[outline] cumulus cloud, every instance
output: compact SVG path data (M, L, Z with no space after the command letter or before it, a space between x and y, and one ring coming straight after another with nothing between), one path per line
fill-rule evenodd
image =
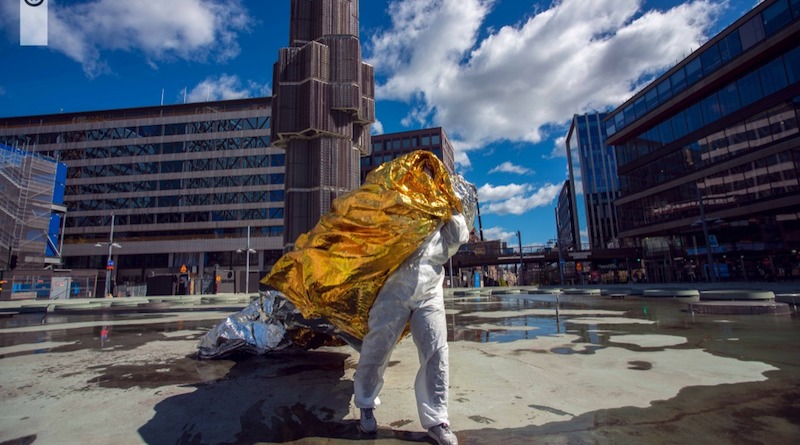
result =
M381 135L384 133L383 124L377 119L375 119L371 126L371 134L374 135Z
M558 196L561 186L548 183L536 189L529 184L513 184L498 186L486 184L478 188L478 196L481 203L482 213L504 215L509 214L520 215L535 208L552 205L553 200Z
M255 82L250 81L245 84L238 76L234 75L223 74L215 77L211 75L190 90L186 90L186 102L195 102L236 99L269 95L269 85L260 85Z
M643 11L644 0L555 0L549 9L533 11L525 21L491 30L480 40L482 26L495 0L398 0L390 4L392 28L374 34L368 44L369 60L386 79L377 85L376 98L409 102L414 106L404 122L445 127L459 152L456 157L459 162L469 164L467 153L499 140L537 143L545 137L548 124L564 124L574 113L617 106L662 71L707 40L707 32L723 6L711 0L694 0L667 10Z
M489 228L484 228L483 231L485 240L494 240L509 241L516 238L516 232L510 232L501 227L493 227Z
M517 165L513 164L512 162L506 161L490 170L489 173L513 173L521 175L529 175L534 172L530 169Z
M555 139L553 143L553 147L551 153L548 155L543 155L543 158L548 159L558 158L562 157L565 158L567 157L566 148L566 136L560 136Z
M252 18L239 0L143 0L131 1L109 0L91 0L78 3L50 3L49 20L49 46L81 64L86 76L93 77L113 70L103 58L104 51L116 51L141 52L148 64L155 67L155 61L178 59L201 61L226 61L238 55L240 48L237 42L238 33L247 30L252 22Z

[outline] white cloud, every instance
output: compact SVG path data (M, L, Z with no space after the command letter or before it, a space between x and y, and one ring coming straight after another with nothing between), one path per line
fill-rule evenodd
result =
M695 0L664 11L652 10L643 14L644 0L555 0L549 9L537 11L520 23L493 30L482 40L477 39L494 0L397 0L389 5L393 28L373 35L368 46L369 60L387 79L377 86L376 97L409 102L415 106L406 118L406 124L415 122L445 127L458 150L457 161L468 164L467 152L501 140L537 143L547 136L545 128L548 124L563 124L575 113L616 106L662 71L707 40L706 33L723 6L711 0Z
M490 170L489 173L513 173L521 175L529 175L533 173L533 171L525 167L519 166L512 163L508 161L506 161Z
M481 203L482 213L503 215L507 214L520 215L535 208L552 205L553 200L558 196L561 186L548 183L535 190L533 186L526 184L512 184L500 186L493 186L489 184L485 184L478 189L478 196Z
M269 95L268 91L269 87L265 85L260 85L251 81L245 85L236 75L223 74L216 77L210 76L186 92L186 102L195 102L236 99Z
M478 189L478 198L483 202L495 201L508 199L526 193L531 187L527 184L511 184L500 186L493 186L489 184L485 184Z
M87 76L94 77L112 70L103 57L104 51L116 51L141 52L149 65L155 66L154 61L176 59L225 61L237 56L240 50L237 40L238 33L247 30L253 20L239 0L143 0L131 1L109 0L92 0L73 4L51 3L49 18L49 47L63 53L81 64Z
M489 228L484 228L483 231L485 240L495 240L508 241L516 239L516 232L510 232L501 227L493 227Z
M548 155L543 155L543 158L548 159L567 157L566 148L566 136L560 136L555 139L551 153Z
M375 119L371 126L371 134L374 135L381 135L384 133L383 124L377 119Z

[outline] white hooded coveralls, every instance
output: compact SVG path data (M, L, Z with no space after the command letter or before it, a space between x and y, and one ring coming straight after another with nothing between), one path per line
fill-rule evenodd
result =
M415 392L418 411L422 426L427 429L442 423L448 423L448 357L447 330L443 297L444 263L468 240L469 232L464 216L455 213L452 218L426 239L423 243L387 280L379 292L369 314L368 325L369 329L363 341L360 357L354 379L355 406L359 408L376 408L380 403L378 396L384 383L383 376L389 362L391 354L406 324L410 320L411 333L418 352L420 365L415 382Z

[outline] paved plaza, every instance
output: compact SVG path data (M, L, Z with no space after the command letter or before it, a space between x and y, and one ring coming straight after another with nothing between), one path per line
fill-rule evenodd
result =
M800 435L800 323L792 296L800 303L800 283L734 283L715 288L770 289L787 301L792 311L781 315L700 315L691 313L682 298L650 298L639 295L649 286L606 288L598 295L581 288L565 294L553 288L462 290L447 293L451 377L450 410L452 424L461 444L767 444L794 443ZM394 352L376 415L380 425L377 436L361 436L356 426L357 412L352 403L352 380L359 354L348 346L257 356L244 354L220 360L202 361L195 359L198 339L221 320L245 306L246 298L178 305L159 300L131 307L23 309L21 302L0 302L0 401L0 444L243 444L266 443L313 444L387 444L430 443L416 416L413 385L418 360L412 340L404 339Z

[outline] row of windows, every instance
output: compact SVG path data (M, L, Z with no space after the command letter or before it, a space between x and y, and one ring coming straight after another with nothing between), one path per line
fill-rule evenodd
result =
M216 193L189 195L148 196L108 199L76 200L68 204L70 211L88 211L127 208L154 208L200 206L226 206L238 204L261 204L270 202L275 203L284 203L284 190L273 190L271 191Z
M161 190L193 190L196 194L198 190L231 187L245 187L277 185L284 185L285 174L265 174L238 176L227 176L191 178L154 181L156 180L108 183L72 184L66 186L65 194L68 199L79 199L82 194L98 194L144 192L149 192Z
M669 77L661 81L641 97L606 122L606 130L609 137L624 128L695 83L714 72L747 49L791 23L793 19L800 19L800 0L778 0L759 14L693 59Z
M149 125L67 131L25 135L19 137L35 145L51 144L74 143L80 142L131 139L147 137L169 136L189 134L200 134L263 129L268 128L269 117L261 116L257 117L182 123Z
M380 166L382 164L402 156L407 153L402 152L398 153L395 153L383 155L377 155L373 154L372 156L364 157L361 158L361 165L362 169ZM444 162L443 156L441 148L435 148L430 150L434 155Z
M700 100L657 125L650 128L637 137L619 146L617 152L621 166L677 140L738 110L793 84L800 83L800 46L776 58L761 67L746 74Z
M696 218L699 214L698 189L706 212L714 211L752 204L767 198L797 193L800 189L798 174L800 167L800 149L792 152L783 152L740 165L708 177L697 183L687 183L653 195L622 205L618 208L620 229L623 231L638 228L644 225L686 218Z
M691 142L662 158L620 176L622 190L624 194L633 194L666 182L674 180L718 162L753 151L784 138L798 133L800 110L800 96L793 101L785 103Z
M395 139L383 141L373 141L373 152L377 152L387 150L391 150L408 149L433 145L437 145L441 144L441 136L437 134L430 136L421 136L405 137L401 139Z
M177 173L206 172L273 167L282 167L285 163L285 158L283 154L269 156L244 156L208 159L182 160L155 162L144 162L125 164L99 165L90 165L82 167L75 167L68 169L68 178L72 179L83 178L97 178L118 177L134 175L147 175Z
M123 239L126 226L180 223L214 222L233 221L258 221L282 219L284 214L284 208L278 208L260 209L212 210L200 212L178 212L158 214L142 213L115 216L115 229L119 229L119 233L115 232L115 239ZM108 218L95 216L68 216L65 224L66 228L85 227L103 227L108 225ZM167 232L159 231L154 231L152 236L166 236ZM196 231L194 230L175 232L183 236ZM212 233L218 229L209 229L205 232ZM263 230L276 230L271 228L280 226L271 226ZM138 236L143 236L138 231Z
M147 144L133 144L105 147L72 148L56 150L44 151L42 153L64 162L87 159L91 160L121 157L149 156L165 154L207 152L249 149L256 148L267 148L271 145L269 137L247 137L245 138L232 138Z

